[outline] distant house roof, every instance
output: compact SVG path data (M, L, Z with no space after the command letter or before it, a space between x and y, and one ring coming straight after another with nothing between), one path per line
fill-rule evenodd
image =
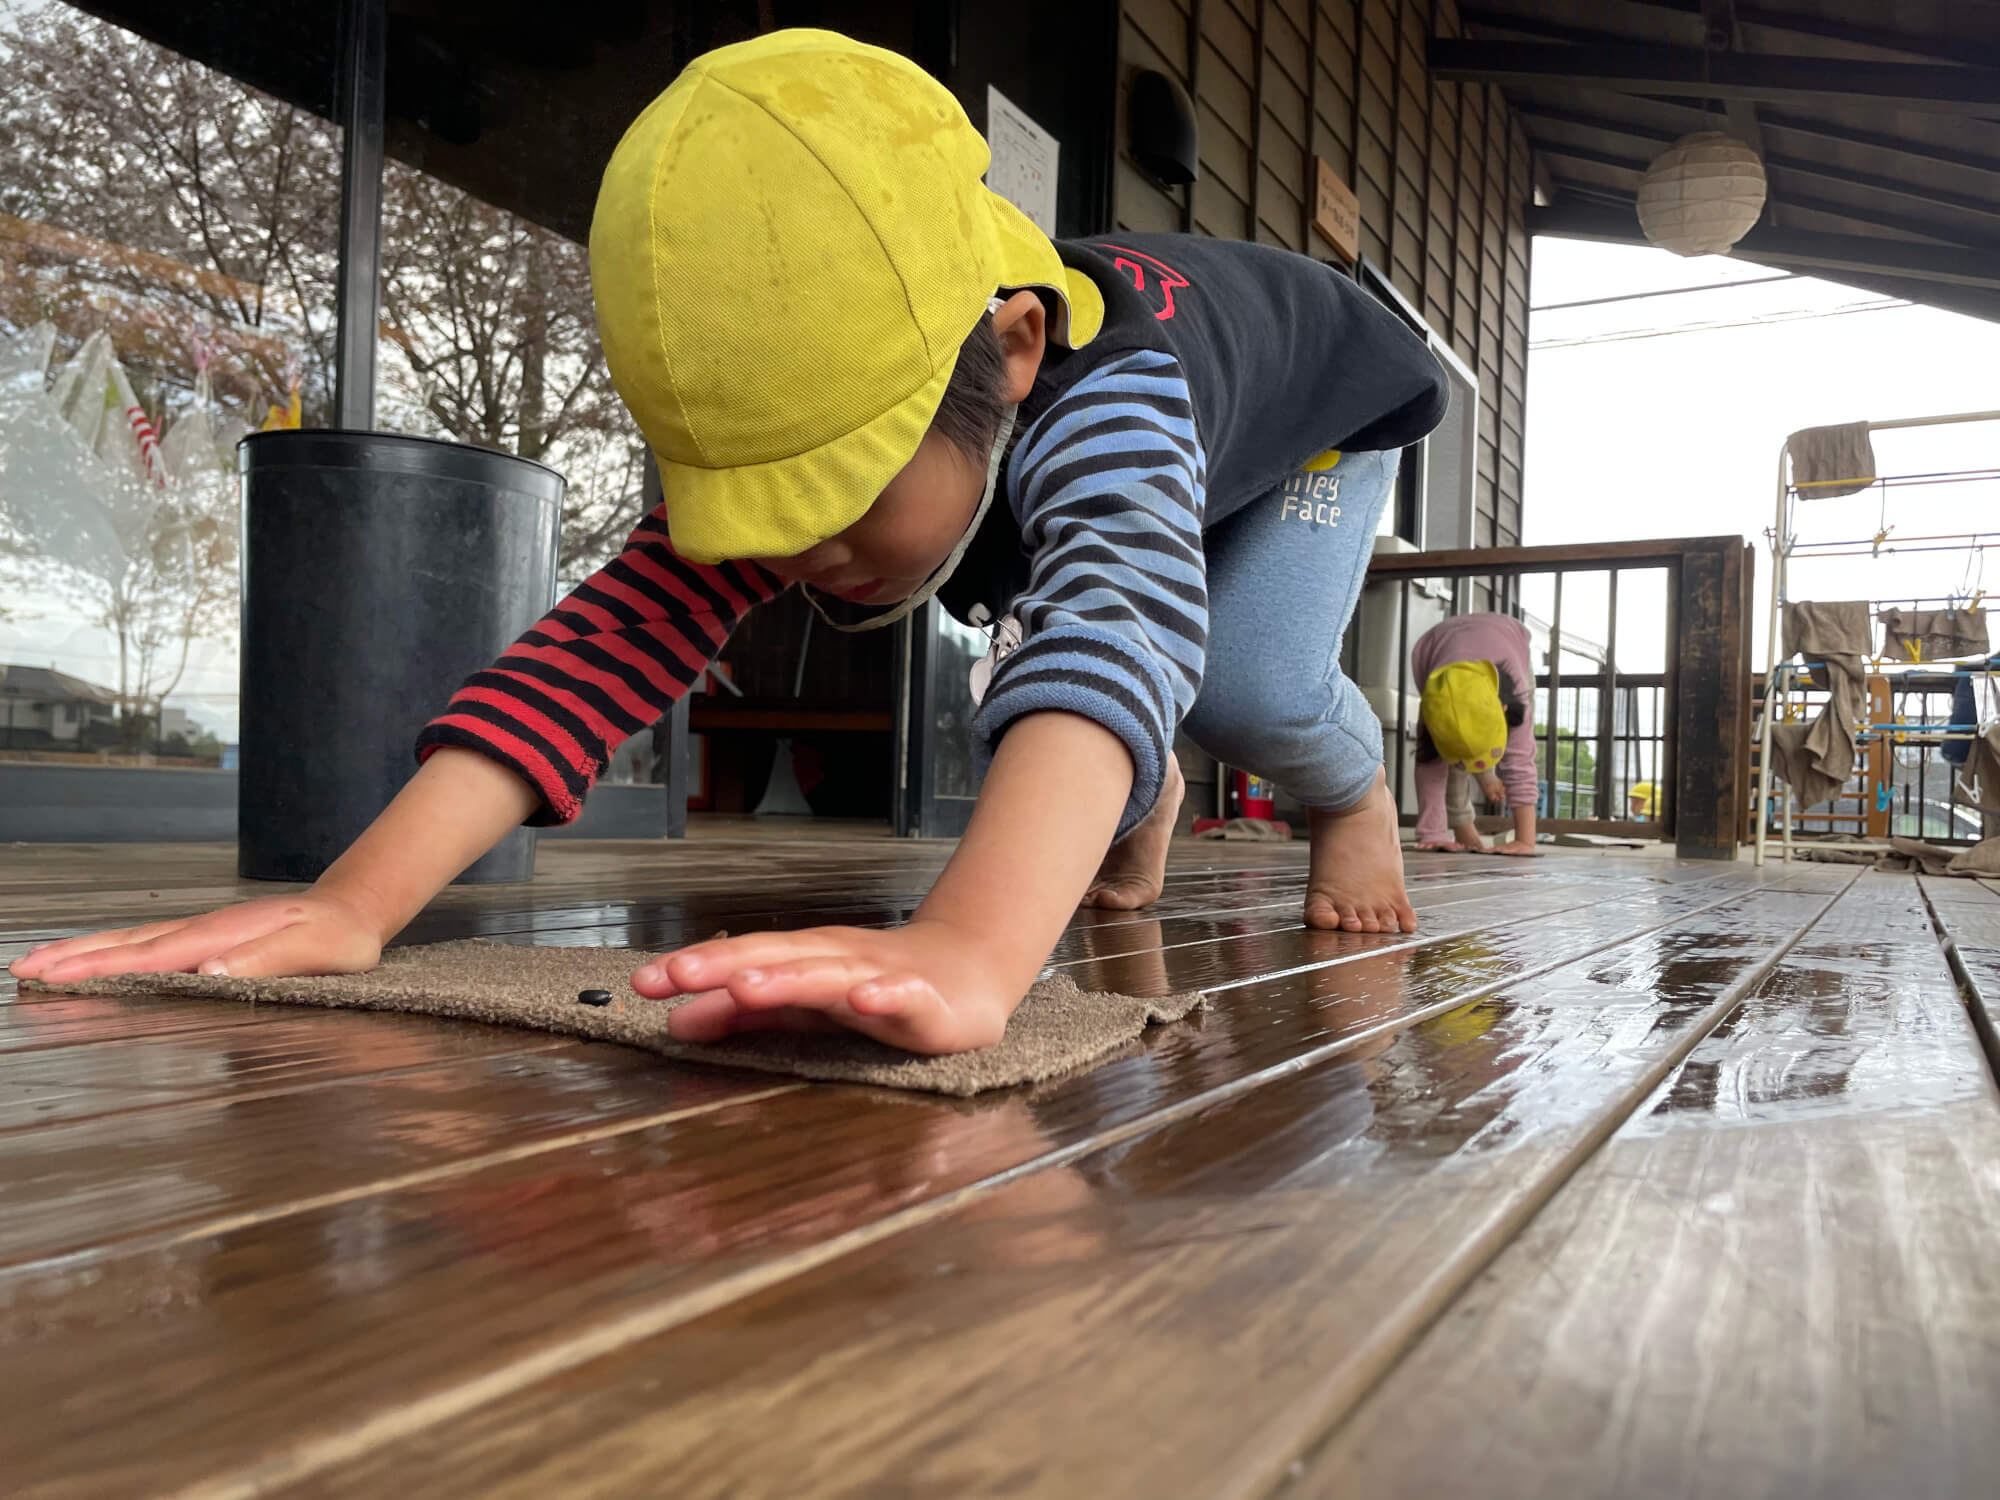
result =
M26 665L0 663L0 696L31 699L44 702L83 701L109 706L115 705L117 696L109 690L55 669Z

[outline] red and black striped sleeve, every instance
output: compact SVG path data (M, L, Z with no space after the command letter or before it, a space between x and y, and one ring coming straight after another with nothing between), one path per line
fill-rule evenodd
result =
M472 676L419 736L416 751L420 762L442 745L476 750L517 772L537 788L545 805L527 820L538 827L569 822L579 814L584 796L622 741L657 722L697 679L750 607L776 596L786 585L751 563L692 564L673 550L663 512L655 511L641 521L618 556L575 589L515 642L493 666Z

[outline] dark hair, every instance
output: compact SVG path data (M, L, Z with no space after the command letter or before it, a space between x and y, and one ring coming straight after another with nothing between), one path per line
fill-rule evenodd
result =
M1500 680L1500 696L1502 701L1505 720L1510 729L1520 727L1526 718L1525 702L1522 694L1511 673L1496 664Z
M955 367L930 428L983 469L1008 407L1005 395L1006 360L990 314L984 314L962 343Z

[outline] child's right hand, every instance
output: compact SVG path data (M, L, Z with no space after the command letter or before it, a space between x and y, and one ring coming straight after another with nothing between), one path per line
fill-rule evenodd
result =
M15 961L10 968L15 977L62 983L126 973L199 972L244 977L349 973L370 970L380 959L381 937L361 911L323 893L311 892L264 898L194 917L108 931L46 944Z

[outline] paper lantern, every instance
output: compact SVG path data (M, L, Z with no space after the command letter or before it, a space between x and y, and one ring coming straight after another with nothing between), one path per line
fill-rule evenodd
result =
M1725 253L1757 222L1765 203L1767 185L1763 163L1753 147L1725 133L1709 131L1685 135L1654 160L1645 173L1637 193L1637 212L1642 231L1650 243L1684 256Z

